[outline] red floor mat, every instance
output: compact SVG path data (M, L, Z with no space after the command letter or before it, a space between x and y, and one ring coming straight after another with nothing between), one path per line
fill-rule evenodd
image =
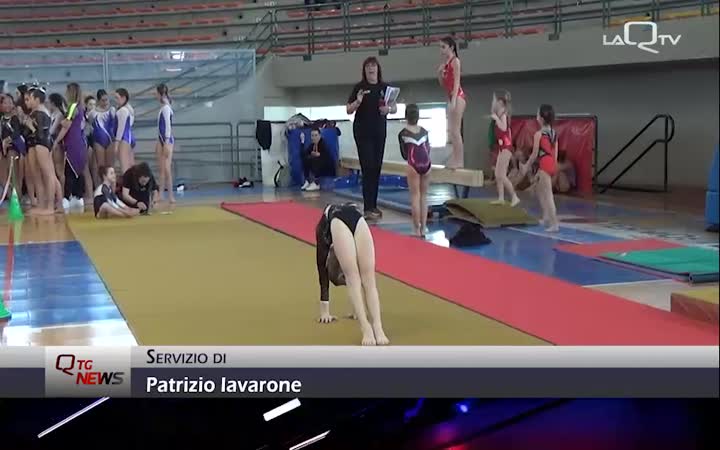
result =
M555 249L562 252L570 253L592 258L596 258L606 253L615 252L625 252L647 250L656 250L682 247L682 245L666 241L654 239L640 239L636 240L632 240L612 241L583 244L565 244L556 246Z
M378 272L558 345L718 345L718 328L650 307L629 301L598 291L585 288L452 249L444 248L410 237L373 227ZM308 243L315 245L314 229L322 212L318 209L292 202L243 204L223 203L223 208Z

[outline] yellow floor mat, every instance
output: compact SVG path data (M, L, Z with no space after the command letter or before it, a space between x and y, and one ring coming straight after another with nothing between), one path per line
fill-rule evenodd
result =
M345 320L329 325L315 323L319 300L314 247L212 206L181 207L173 215L157 215L126 220L100 221L89 215L69 216L70 228L91 258L141 345L355 345L359 343L359 330L355 321ZM378 282L386 331L394 345L537 345L546 343L534 337L383 276L378 275ZM344 288L332 288L332 311L339 316L351 311Z

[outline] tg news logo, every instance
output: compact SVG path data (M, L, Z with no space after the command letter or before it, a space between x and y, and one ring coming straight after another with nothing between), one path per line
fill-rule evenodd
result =
M125 372L116 372L100 371L94 370L94 361L91 359L81 359L73 354L61 354L56 357L55 365L55 369L73 378L76 385L119 385L124 382Z

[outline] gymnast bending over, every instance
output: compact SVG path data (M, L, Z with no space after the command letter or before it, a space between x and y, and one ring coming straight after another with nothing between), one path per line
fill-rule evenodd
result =
M383 331L379 298L376 284L374 243L369 227L360 211L354 204L347 204L328 205L324 210L316 229L316 252L320 289L320 323L330 323L338 319L330 314L329 297L329 281L337 286L347 285L354 313L351 317L356 318L359 322L362 334L362 345L368 346L389 344L389 340Z

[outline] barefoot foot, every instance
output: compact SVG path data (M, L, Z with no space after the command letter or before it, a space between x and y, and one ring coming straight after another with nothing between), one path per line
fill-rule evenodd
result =
M512 199L510 205L513 207L517 206L520 202L520 200L518 196L516 194Z
M375 326L373 327L374 331L374 334L376 342L376 345L388 345L390 342L381 326Z
M492 201L491 204L496 205L501 205L505 204L505 200L503 199L499 199Z
M42 208L33 208L30 213L31 215L40 216L47 216L54 215L55 212L54 209Z
M376 341L374 333L371 327L369 325L365 327L362 327L362 345L365 346L374 346L376 345Z

